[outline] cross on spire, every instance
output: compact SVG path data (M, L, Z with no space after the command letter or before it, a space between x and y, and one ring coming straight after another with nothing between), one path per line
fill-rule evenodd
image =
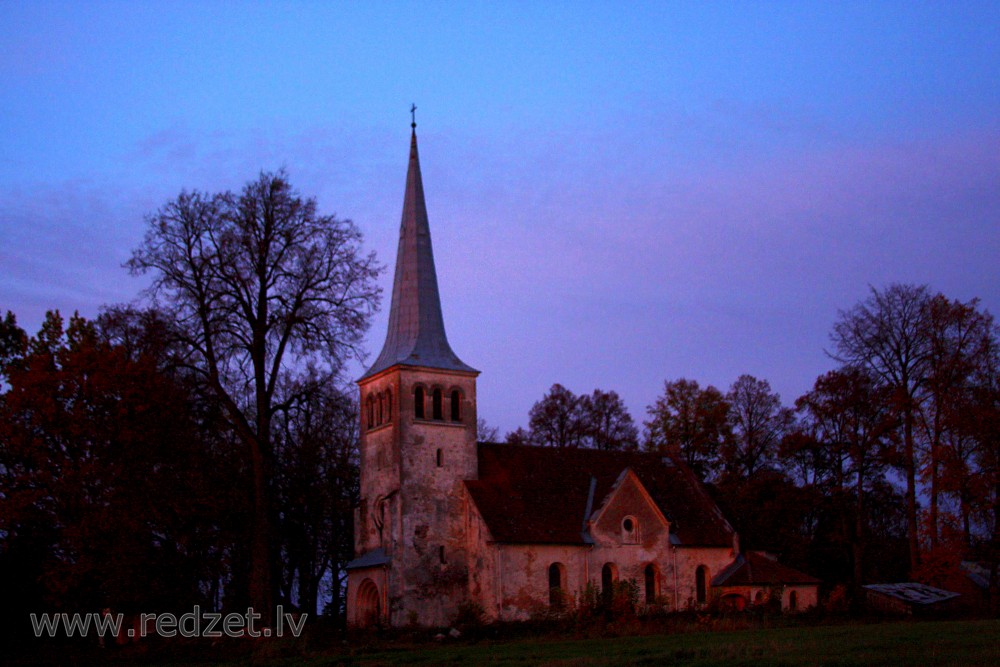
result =
M417 108L414 102L413 104L412 102L410 111L411 113L411 128L415 129L416 125L415 120L415 112Z

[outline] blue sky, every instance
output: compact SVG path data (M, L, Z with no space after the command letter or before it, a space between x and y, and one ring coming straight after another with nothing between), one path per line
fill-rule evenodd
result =
M300 192L317 198L322 211L354 219L388 268L381 283L390 286L406 165L410 102L416 102L424 179L449 338L461 358L480 369L480 414L505 431L525 423L528 408L556 381L578 392L614 388L640 421L668 378L688 377L725 388L742 372L767 378L789 404L833 364L823 355L836 314L864 297L869 285L916 281L963 300L978 296L993 313L1000 307L1000 4L995 2L723 3L343 3L4 2L0 32L0 310L12 309L32 332L48 308L94 316L101 305L133 299L144 284L119 266L142 238L144 217L184 189L235 189L261 171L285 167ZM384 309L370 333L369 350L376 355L384 337Z

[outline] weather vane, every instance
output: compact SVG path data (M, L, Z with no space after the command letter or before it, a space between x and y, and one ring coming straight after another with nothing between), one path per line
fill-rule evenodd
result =
M417 108L415 104L411 104L411 110L410 108L411 116L411 127L415 129L416 125L415 120L415 112Z

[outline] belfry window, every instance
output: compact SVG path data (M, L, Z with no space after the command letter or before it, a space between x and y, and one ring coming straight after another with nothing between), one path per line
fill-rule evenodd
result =
M450 408L451 415L450 416L452 422L461 422L461 393L457 390L453 390L451 393Z
M443 420L443 397L441 389L435 389L433 392L433 420Z
M422 419L425 417L424 394L424 388L417 386L414 391L414 416L418 419Z
M374 425L374 401L371 395L366 400L367 426L370 430Z
M392 394L391 390L387 390L385 394L386 400L386 422L392 422Z
M377 424L380 425L384 422L384 395L379 393L378 403Z

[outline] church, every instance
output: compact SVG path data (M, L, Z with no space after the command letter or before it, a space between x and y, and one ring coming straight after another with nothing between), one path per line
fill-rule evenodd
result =
M619 580L634 580L640 603L677 611L721 603L735 609L768 601L790 611L816 606L819 580L782 565L765 552L741 552L738 535L691 471L670 457L651 453L546 448L477 442L476 371L451 350L445 332L421 176L414 122L387 333L381 353L360 379L360 501L355 513L355 558L347 566L347 621L353 626L446 626L454 620L461 605L477 604L489 620L520 620L550 609L564 609L587 588L606 592Z

